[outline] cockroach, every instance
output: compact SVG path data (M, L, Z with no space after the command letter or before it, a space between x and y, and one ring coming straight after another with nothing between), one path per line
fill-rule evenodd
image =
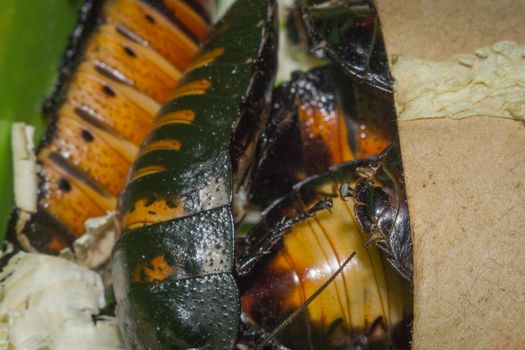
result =
M333 61L331 66L318 68L306 73L296 73L290 83L284 84L276 91L271 120L259 146L259 164L256 185L260 192L270 195L279 182L271 177L274 170L285 179L279 190L290 188L299 177L322 172L338 162L377 154L391 142L398 142L396 116L389 69L379 21L374 5L371 1L330 1L302 0L291 13L301 14L298 21L293 15L288 27L292 33L303 33L308 49L325 55ZM395 260L395 266L404 277L411 280L411 237L405 237L399 240L404 245L395 248L400 255L390 257ZM369 209L373 204L379 206L382 199L373 197L380 174L370 175L369 179L361 182L356 195L368 199ZM373 232L380 220L379 214L361 212L359 223L363 226L364 231L379 239ZM394 216L404 224L402 232L406 232L410 229L407 215ZM378 240L370 239L384 250L390 250L383 245L385 237ZM346 118L334 118L337 109L341 109ZM401 192L397 197L402 202L405 195ZM289 164L284 163L287 158L293 159ZM313 115L307 119L301 115Z
M359 82L365 81L370 85L388 94L392 93L393 81L391 76L379 19L378 15L372 0L298 0L296 5L290 13L287 24L290 39L304 49L309 51L320 57L327 57L334 61L354 79Z
M346 0L336 1L300 0L293 13L300 12L300 21L293 22L294 16L288 26L291 32L303 32L308 40L304 46L315 53L328 56L340 72L345 72L358 88L362 98L356 105L358 109L361 102L368 106L360 109L374 116L371 124L391 136L390 141L398 145L398 140L392 82L379 20L373 1L369 0ZM356 183L355 192L345 190L346 194L356 197L356 218L362 229L370 236L367 243L373 242L388 254L388 259L399 273L408 280L412 282L412 246L409 219L403 180L401 154L399 146L395 146L395 151L387 152L384 156L389 167L381 167L376 169L369 167L362 179ZM393 208L394 212L388 212L388 208Z
M407 209L398 146L394 145L376 157L336 165L326 173L311 177L296 185L289 195L277 201L266 210L262 219L240 244L243 250L238 260L239 280L243 318L248 325L247 329L262 329L262 333L270 333L293 313L330 278L352 252L356 253L349 265L306 308L278 337L279 343L292 349L405 348L409 346L412 309L411 302L411 286L393 267L406 276L412 256L404 255L405 247L410 246L410 228L406 224ZM378 246L388 253L385 257L375 246L367 246L372 239L382 242Z
M59 81L52 96L45 102L44 110L52 118L38 149L39 178L38 209L36 214L19 213L15 228L24 249L56 254L84 233L86 219L103 215L116 208L119 195L123 189L128 170L136 156L140 145L152 126L153 120L161 105L167 101L172 90L209 31L208 0L86 0L81 9L79 22L74 30L63 60Z
M374 243L387 254L387 259L398 272L411 283L413 279L412 252L412 238L408 212L407 200L399 144L395 143L382 155L380 163L360 170L360 175L352 192L349 188L342 196L353 197L355 204L354 209L356 218L361 228L369 235L366 244Z
M237 339L240 307L238 290L234 275L234 229L245 208L245 199L250 186L257 139L266 122L276 68L277 22L275 0L238 0L216 26L211 36L172 92L172 101L163 107L132 168L127 186L121 200L120 215L123 231L113 251L113 277L117 306L116 313L127 345L131 348L166 349L191 348L214 349L232 349Z
M365 100L382 106L370 114L383 119L383 125L391 137L382 147L393 141L393 145L378 156L333 166L327 173L314 176L294 186L291 194L279 200L264 211L263 219L238 245L242 251L238 259L244 328L253 334L271 335L289 323L290 315L301 314L280 335L276 345L295 349L408 348L410 343L412 260L411 236L401 162L395 124L396 117L391 89L391 81L377 18L371 2L339 1L300 7L300 18L311 48L321 48L324 54L334 60L335 74L326 71L319 75L334 86L338 82L369 93ZM266 195L276 181L268 180L267 175L278 169L290 179L284 188L308 171L322 172L340 161L342 155L350 153L349 160L356 155L355 141L344 137L350 133L328 128L322 132L305 134L297 131L309 129L298 122L302 107L312 105L329 115L334 109L326 101L337 101L338 96L325 91L345 91L337 88L323 91L313 70L301 81L302 72L295 75L286 95L277 93L272 114L277 116L264 135L275 135L269 143L263 136L260 164L270 170L260 170L259 184ZM353 251L357 252L353 262L307 306L303 305L336 271ZM340 107L356 101L351 98L339 99ZM325 125L311 122L313 129ZM294 160L286 165L282 160L288 158ZM259 344L251 338L247 345Z
M395 112L392 96L379 91L368 84L357 83L334 63L304 72L294 72L290 81L284 83L275 89L269 122L259 144L259 152L254 189L254 202L265 205L289 192L294 184L312 175L324 172L331 166L343 162L379 154L396 138Z

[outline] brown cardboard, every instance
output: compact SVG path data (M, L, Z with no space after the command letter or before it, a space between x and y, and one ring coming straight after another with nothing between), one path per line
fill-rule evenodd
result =
M413 344L415 349L525 349L525 125L519 121L478 116L459 120L443 119L400 121L399 128L410 212L414 238L414 295L415 311ZM405 55L432 60L445 60L458 53L468 53L502 40L512 40L521 45L525 44L525 1L521 0L402 0L376 0L389 58Z
M375 0L379 13L387 48L389 55L408 55L420 58L438 61L447 59L455 54L474 51L478 48L490 46L500 40L512 40L523 44L525 39L525 21L523 20L525 12L525 1L519 0Z

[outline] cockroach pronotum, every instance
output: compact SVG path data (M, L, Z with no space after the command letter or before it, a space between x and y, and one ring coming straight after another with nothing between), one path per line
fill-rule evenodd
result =
M324 174L315 176L295 185L292 193L276 202L266 210L263 218L246 237L239 262L241 299L244 317L251 326L270 333L291 314L301 307L339 267L346 258L355 252L353 260L341 273L278 337L280 343L294 349L302 349L395 348L407 348L410 339L411 299L409 283L393 270L392 266L407 275L407 261L397 258L403 256L403 248L410 239L410 229L406 227L407 207L400 164L399 149L394 145L377 157L337 165ZM381 240L381 246L387 253L386 260L374 246L367 246L371 239L367 234L370 230L376 235L371 238ZM361 230L356 221L363 222L368 231ZM370 222L378 223L374 229L369 228ZM373 181L378 181L373 190L369 187Z
M276 67L277 23L275 0L238 0L217 25L214 31L172 93L173 100L163 107L132 168L129 181L122 198L120 211L123 232L113 251L113 276L119 322L127 345L131 348L168 349L181 348L232 349L237 339L240 306L238 290L234 277L234 225L243 214L246 194L249 189L257 139L266 122Z
M60 78L54 93L44 106L51 119L38 151L39 176L38 211L29 217L29 213L19 212L16 227L19 240L26 249L56 254L84 233L86 219L103 215L116 208L119 195L123 189L127 173L138 152L138 148L152 126L153 120L161 105L168 100L169 94L197 51L199 43L205 38L209 30L208 0L87 0L82 7L79 22L74 31L64 57Z

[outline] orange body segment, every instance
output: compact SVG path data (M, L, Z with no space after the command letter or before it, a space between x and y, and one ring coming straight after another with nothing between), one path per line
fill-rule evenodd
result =
M179 21L187 28L201 41L205 39L209 32L209 28L208 24L195 9L192 8L182 0L167 0L166 3L167 8L169 9L173 17Z
M54 142L48 147L51 151L56 152L64 156L74 167L99 184L115 197L119 195L123 188L128 169L131 164L114 148L109 145L104 138L112 138L112 135L104 135L103 131L98 130L82 120L66 112L59 112L59 119L56 126L56 140L61 140L58 142ZM78 138L84 141L78 143ZM113 170L110 172L107 171L108 168Z
M211 81L203 79L201 80L193 81L179 86L171 93L170 98L175 99L184 96L192 95L205 94L211 85Z
M310 329L312 333L303 335L304 339L322 334L329 339L330 346L347 343L356 332L366 333L379 318L388 327L402 321L410 311L411 299L407 292L406 283L392 268L375 247L364 247L366 236L354 222L354 217L350 203L337 198L331 211L324 211L294 226L283 237L282 246L260 264L252 274L257 277L247 285L241 296L242 307L250 319L261 325L266 329L274 329L292 312L300 308L337 270L352 253L356 254L342 272L312 302L307 308L301 321L301 329ZM373 341L387 337L387 330L380 327L372 336ZM293 326L288 328L291 337L300 337L300 334L293 334ZM331 193L332 189L325 186L319 192Z
M391 144L392 138L385 134L383 130L380 130L372 125L361 124L359 127L359 158L366 158L381 153L387 146Z
M182 145L178 140L160 140L149 143L141 148L140 152L141 156L147 153L158 151L177 151L181 149Z
M299 122L302 126L301 131L303 143L305 148L316 147L315 142L320 139L327 148L331 166L337 164L354 159L354 157L348 143L348 131L346 126L344 113L340 109L332 110L318 109L311 106L299 106L298 111Z
M192 58L196 53L198 49L198 44L180 28L171 23L166 17L153 8L140 1L134 0L108 0L106 4L105 11L108 21L125 27L129 29L133 28L136 35L148 46L150 46L166 58L176 67L181 70L188 66Z
M146 176L159 173L164 172L166 171L166 167L162 166L158 166L152 165L154 166L148 166L133 170L130 177L129 182L132 182L137 180L144 176Z
M167 279L175 270L175 268L169 265L164 256L160 255L152 259L148 264L140 265L136 266L133 272L133 279L135 283L147 282L148 283L157 282L161 282Z
M124 92L119 83L105 80L98 76L79 71L73 78L68 91L66 97L70 104L79 109L100 123L110 128L135 145L139 146L151 128L153 121L153 115L147 110L143 108L128 96ZM104 86L108 86L114 93L113 98L109 99L103 90Z
M124 186L130 166L138 154L138 148L153 126L154 118L173 90L181 74L197 51L199 42L209 30L208 19L202 12L195 11L192 6L172 0L163 0L154 4L139 0L107 0L100 3L96 1L90 16L99 16L90 20L80 28L90 28L89 33L79 47L74 60L71 75L57 89L51 113L53 120L42 142L37 157L41 167L39 180L38 211L44 214L25 223L17 234L28 237L33 249L50 253L57 253L72 243L72 237L80 237L85 230L85 221L90 218L101 216L116 208L118 198ZM172 144L152 144L150 148L177 148L181 145ZM47 222L38 222L46 217L52 217L54 228Z
M180 111L171 112L164 115L160 116L156 120L154 124L154 128L159 128L166 125L179 123L186 124L190 124L194 121L195 117L195 113L191 110L178 110Z
M192 62L188 69L188 71L193 70L200 67L211 63L224 54L224 48L215 48L207 52L204 52L197 56Z
M122 227L130 228L134 228L166 221L171 219L174 217L180 217L185 215L185 210L182 202L175 205L170 205L164 200L158 200L152 203L147 203L143 200L136 202L133 211L124 214L122 220Z
M63 224L74 236L79 237L84 233L84 218L104 215L106 211L116 206L116 199L100 193L93 189L73 175L63 169L47 156L43 156L42 161L44 168L41 175L44 177L47 185L45 195L40 198L39 205ZM64 247L56 244L54 246L60 250ZM59 237L55 240L61 241Z
M175 68L169 69L162 69L162 63L157 64L157 61L162 61L156 54L148 54L151 49L135 43L121 35L108 33L105 31L99 31L89 42L86 48L86 60L90 62L103 62L112 69L118 70L125 80L130 82L135 88L149 96L159 103L163 103L167 98L170 91L174 86L180 74Z

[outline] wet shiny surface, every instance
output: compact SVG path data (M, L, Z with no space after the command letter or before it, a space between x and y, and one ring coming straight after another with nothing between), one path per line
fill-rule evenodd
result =
M173 99L162 108L132 167L130 180L121 198L120 219L123 232L113 252L113 272L117 302L117 316L129 348L176 349L196 348L205 349L232 349L236 343L239 323L239 295L234 275L234 194L246 195L247 188L238 189L237 183L244 182L253 162L256 141L266 119L276 68L276 5L274 1L241 0L233 4L191 66L178 83L172 94Z
M235 182L241 181L251 168L255 150L253 146L264 124L269 96L267 88L275 63L271 58L275 49L274 38L264 22L250 23L249 18L262 17L260 3L244 4L243 16L234 20L224 20L218 24L218 28L190 66L171 94L172 100L162 108L151 133L145 140L144 148L149 150L140 154L132 168L131 182L122 197L121 220L125 228L136 227L139 221L130 217L145 217L137 212L145 212L150 204L164 201L171 207L183 208L183 210L173 210L172 214L189 215L231 203L234 195L247 190L234 190ZM153 149L155 144L170 141L180 144L178 148ZM166 217L150 215L144 224L161 223ZM137 209L137 203L143 203L144 209ZM243 160L248 166L239 166ZM150 173L147 169L160 169ZM236 50L238 45L243 51Z
M301 8L301 12L305 28L309 35L311 49L326 55L345 68L348 74L359 80L364 81L371 85L388 93L392 92L393 85L388 64L384 43L377 13L371 2L366 0L362 1L324 3L317 5L306 6Z
M254 193L256 201L266 204L290 191L293 184L309 176L326 171L330 166L354 159L361 159L381 153L396 137L395 113L392 96L365 84L357 84L335 65L328 65L305 72L295 72L291 80L275 89L273 108L271 112L269 125L264 134L260 145L261 153Z
M412 238L400 151L399 146L394 144L384 153L380 165L363 172L354 189L354 197L357 204L355 208L356 218L362 228L369 233L368 242L376 245L386 253L389 261L396 270L412 283L413 270L412 257Z
M243 310L252 322L270 332L276 328L291 313L296 310L327 281L352 253L357 253L340 275L318 296L296 320L279 335L279 340L293 348L343 348L366 344L385 348L396 342L398 326L406 336L410 335L407 326L412 312L411 287L390 265L387 258L374 246L365 247L364 243L369 239L369 232L361 230L354 213L355 201L351 198L341 199L339 190L342 183L353 187L362 178L357 170L370 165L376 166L375 162L363 161L339 166L327 174L312 178L296 186L293 193L272 205L265 213L264 218L247 237L248 253L241 258L241 265L253 258L258 259L252 271L241 279L241 298ZM308 211L327 198L332 198L333 207L316 212L313 216L297 223L292 223L268 254L264 254L278 227L287 227L286 220Z

